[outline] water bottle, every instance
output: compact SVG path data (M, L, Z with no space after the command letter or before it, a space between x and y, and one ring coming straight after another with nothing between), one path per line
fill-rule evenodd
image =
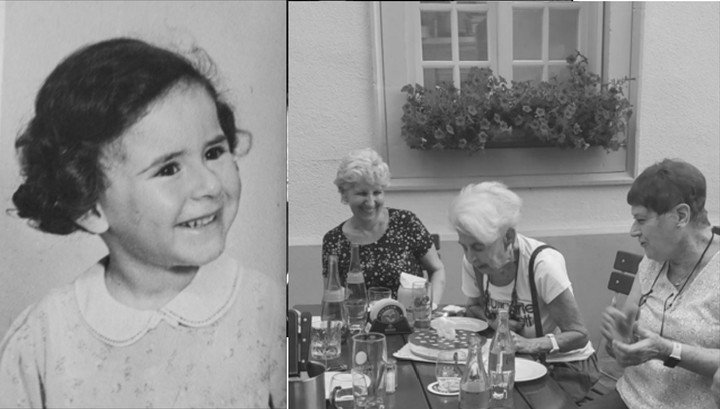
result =
M340 360L340 346L347 327L347 313L345 303L345 289L341 286L338 270L338 259L336 255L329 255L329 271L327 279L324 285L321 312L321 320L327 331L322 335L326 342L325 349L325 358L329 360ZM326 362L327 367L333 366L333 363Z
M360 264L359 248L359 244L351 244L351 259L349 268L346 279L346 295L345 302L348 314L348 325L350 333L354 335L363 331L367 322L368 299L366 289L363 270Z
M491 398L490 407L495 408L513 408L513 392L515 372L515 349L509 326L509 314L507 306L499 311L498 318L498 325L489 350L489 358L488 373L490 378L491 390Z
M459 409L485 409L489 408L491 386L483 364L481 339L477 335L471 334L469 341L468 355L466 363L466 370L460 382L459 405Z

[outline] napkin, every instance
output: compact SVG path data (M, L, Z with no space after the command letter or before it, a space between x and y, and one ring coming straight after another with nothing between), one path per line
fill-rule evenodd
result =
M435 319L433 323L433 328L435 328L439 336L446 339L451 340L455 340L456 334L455 330L456 326L455 322L452 321L443 316L442 316Z
M413 283L423 283L427 281L424 277L421 277L406 273L401 273L400 280L400 285L403 287L408 289L412 289Z

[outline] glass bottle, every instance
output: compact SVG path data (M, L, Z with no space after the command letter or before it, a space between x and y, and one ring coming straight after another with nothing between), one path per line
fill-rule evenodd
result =
M360 263L359 248L358 244L353 243L351 246L351 259L349 268L346 279L346 296L345 301L348 314L348 325L350 333L354 335L363 331L367 322L367 318L368 300L363 271Z
M328 370L342 366L341 353L341 345L344 332L347 326L347 313L345 303L345 291L340 282L338 271L338 259L336 255L329 255L329 272L324 287L321 310L321 327L325 331L320 338L324 340L324 353L326 368Z
M488 376L486 373L482 357L482 340L479 336L472 334L469 340L469 346L465 372L460 382L459 405L459 409L485 409L489 408L491 387Z
M513 393L515 370L515 349L509 326L509 313L506 306L499 311L498 318L498 325L489 350L489 357L488 374L490 379L491 389L491 398L490 407L495 408L513 408Z

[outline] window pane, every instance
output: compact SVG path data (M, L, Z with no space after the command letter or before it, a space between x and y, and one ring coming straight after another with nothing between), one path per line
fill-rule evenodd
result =
M578 20L579 10L551 10L549 12L549 58L559 60L564 59L569 55L573 54L577 48L578 26Z
M542 21L543 9L513 9L513 59L518 60L537 60L541 59L542 43Z
M487 13L474 12L458 12L459 48L459 59L465 61L471 60L484 61L488 61Z
M563 81L569 78L569 70L567 69L567 65L549 65L548 68L548 79L553 78L551 77L556 76L559 81Z
M538 82L542 80L542 66L513 66L513 81L523 81L530 80Z
M452 60L450 24L450 12L421 11L421 18L422 44L422 59L425 61L448 61Z
M441 82L445 82L449 84L453 84L453 72L452 68L424 68L423 71L424 81L424 85L426 88L433 87L441 83Z

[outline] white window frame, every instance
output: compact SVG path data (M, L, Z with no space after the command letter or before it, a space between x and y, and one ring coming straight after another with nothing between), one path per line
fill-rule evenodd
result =
M552 148L526 148L490 149L473 155L463 152L424 152L410 149L400 137L402 107L406 97L399 89L407 83L422 83L422 66L418 64L421 53L420 34L419 2L405 2L403 8L387 6L398 3L383 3L375 2L373 8L374 57L379 125L376 134L375 146L388 162L393 173L390 190L455 190L469 183L487 180L501 180L511 187L538 187L630 184L636 175L635 116L630 119L627 148L608 153L598 147L583 151ZM592 69L602 75L604 82L613 78L637 77L639 36L643 7L641 3L607 2L603 4L602 19L596 19L593 28L602 34L602 45L591 49L590 61L602 61L602 67ZM637 81L632 81L626 89L625 93L637 111ZM500 12L512 14L512 4L489 4ZM459 80L459 69L455 68L454 80ZM490 45L489 56L498 51ZM491 33L494 28L489 18L488 28ZM512 27L506 27L510 32L510 44L512 44ZM508 66L497 70L508 72ZM388 37L394 43L388 45ZM542 56L548 56L545 49ZM457 57L457 49L452 54ZM461 8L466 5L454 5Z
M513 66L543 66L542 80L548 81L548 66L566 66L565 58L554 60L549 59L549 10L578 10L578 31L576 40L579 48L590 61L590 69L595 72L599 72L601 68L599 63L602 59L600 43L602 38L602 4L595 2L522 2L491 2L483 4L469 4L453 2L445 3L429 3L405 2L404 6L407 14L410 18L408 22L409 37L421 38L421 12L427 11L450 12L451 49L452 59L448 61L426 61L422 59L422 41L416 41L412 56L416 63L408 66L409 72L408 79L420 84L424 83L423 68L452 68L454 86L461 89L460 76L460 69L474 66L491 68L493 72L504 77L509 81L513 79ZM497 24L502 21L513 21L513 9L539 9L543 10L542 23L542 47L540 60L514 60L512 55L514 34L511 24ZM458 29L458 12L485 12L487 17L488 61L474 60L460 60Z

